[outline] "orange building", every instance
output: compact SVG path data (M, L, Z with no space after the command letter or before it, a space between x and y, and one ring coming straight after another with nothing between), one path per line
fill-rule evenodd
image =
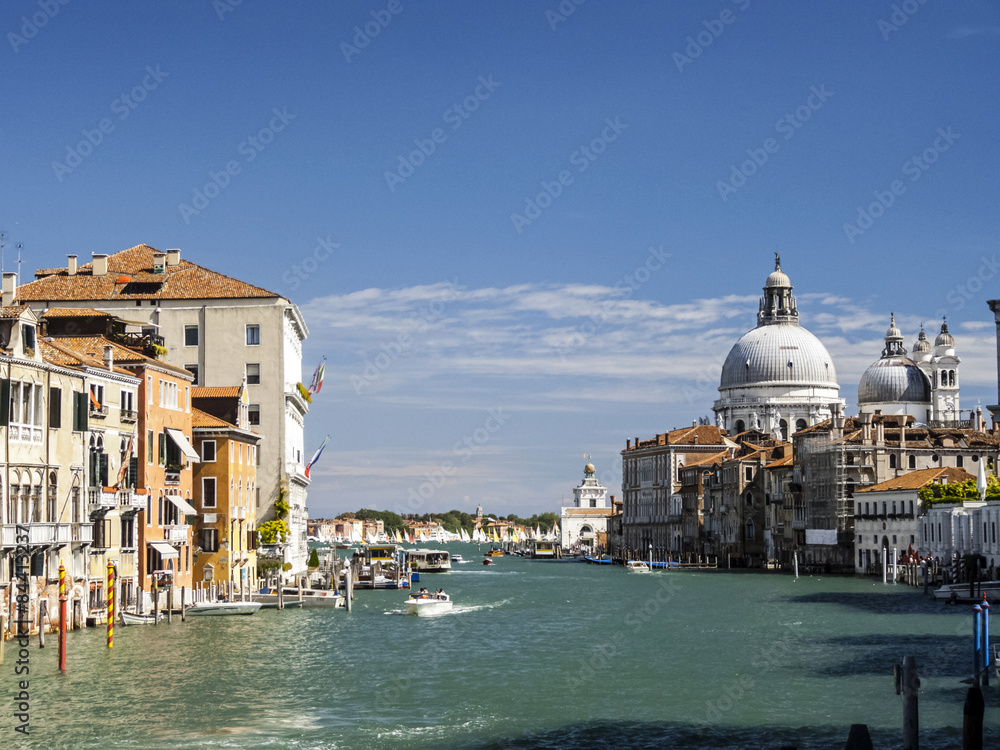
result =
M195 531L194 583L229 585L237 597L251 593L255 587L257 574L256 550L257 546L256 508L258 448L261 436L250 430L247 420L247 395L245 387L194 388L194 403L207 409L194 408L192 414L194 446L200 457L193 476L195 504L200 512ZM231 422L219 415L230 417Z

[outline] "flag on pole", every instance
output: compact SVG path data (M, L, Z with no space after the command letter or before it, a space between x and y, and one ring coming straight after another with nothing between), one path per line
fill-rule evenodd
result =
M306 467L304 472L306 477L309 478L311 468L317 461L322 453L330 438L330 435L327 435L322 444L314 454Z
M320 392L323 382L325 371L325 363L326 357L323 357L313 374L309 387L307 389L310 395L317 394Z
M123 448L117 480L115 487L120 489L126 478L132 454L135 436L134 430L128 440L127 447Z
M95 389L91 388L89 396L91 405L96 409L100 409L101 405L99 401L96 396Z

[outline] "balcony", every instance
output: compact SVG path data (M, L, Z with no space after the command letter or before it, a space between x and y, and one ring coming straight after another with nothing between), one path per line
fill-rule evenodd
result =
M181 471L180 467L169 466L165 469L164 482L167 485L179 485L180 481Z
M112 488L94 487L87 487L88 511L92 513L104 509L114 509L117 504L116 492Z
M54 546L73 542L71 525L45 522L33 522L25 524L8 524L0 527L0 536L3 548L11 548L16 546L20 543L30 547ZM87 526L91 524L79 524ZM26 541L24 535L28 536Z
M164 541L171 544L178 543L187 543L190 537L190 525L175 525L173 526L168 526L164 528Z
M93 404L90 404L89 409L89 414L90 418L105 419L108 414L108 409L107 405L94 406Z
M119 415L120 422L124 424L127 423L135 423L137 420L137 413L135 410L122 408Z
M126 488L117 491L115 494L117 507L121 510L138 510L145 509L147 497L145 493L141 494L130 488Z
M8 427L8 434L12 442L21 442L42 444L42 428L38 426L10 424Z
M93 544L93 523L74 523L70 525L71 531L71 539L73 544L83 546Z

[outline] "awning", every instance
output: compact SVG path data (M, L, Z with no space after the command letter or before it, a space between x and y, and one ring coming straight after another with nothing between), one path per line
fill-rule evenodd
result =
M167 559L179 557L178 551L172 546L164 542L150 542L150 545L160 554L163 559Z
M173 503L182 514L187 515L197 515L198 511L181 497L178 495L169 494L164 497L168 500Z
M193 462L199 462L200 458L187 439L181 431L173 428L166 428L166 432L189 460Z

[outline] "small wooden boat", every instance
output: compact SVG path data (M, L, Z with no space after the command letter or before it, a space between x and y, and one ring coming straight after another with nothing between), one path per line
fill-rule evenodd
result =
M149 625L154 624L158 620L163 620L164 616L161 612L157 618L151 613L143 614L121 611L120 616L123 625Z

